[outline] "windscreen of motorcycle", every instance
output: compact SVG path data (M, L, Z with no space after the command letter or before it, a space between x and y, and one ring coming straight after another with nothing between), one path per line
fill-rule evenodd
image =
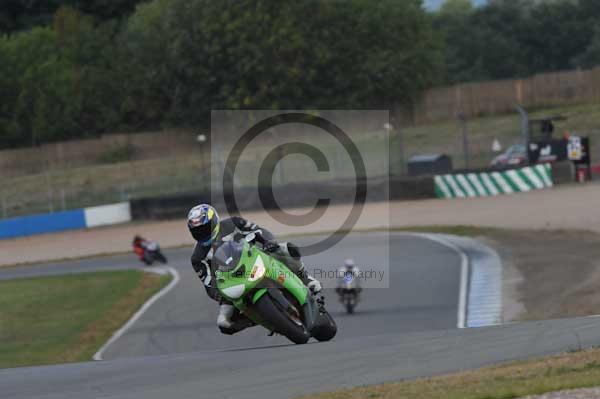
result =
M241 258L244 247L244 242L236 241L228 241L223 243L215 252L213 256L212 261L216 265L218 270L225 272L228 272L234 270L238 264Z

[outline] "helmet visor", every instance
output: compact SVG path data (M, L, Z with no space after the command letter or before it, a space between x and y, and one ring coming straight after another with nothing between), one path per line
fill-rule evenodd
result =
M204 243L208 241L210 241L212 232L212 225L211 223L207 223L195 227L191 227L190 229L191 235L192 233L193 238L199 242Z

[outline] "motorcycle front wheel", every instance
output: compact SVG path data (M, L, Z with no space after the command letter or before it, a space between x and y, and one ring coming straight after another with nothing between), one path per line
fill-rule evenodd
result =
M320 342L328 341L334 338L337 333L337 326L335 322L329 313L325 309L321 309L319 316L318 324L313 328L312 332L312 336Z
M348 314L353 314L354 312L354 304L352 300L347 300L346 303L346 310Z
M310 339L310 335L300 320L295 320L295 317L277 306L268 294L261 297L255 304L254 309L261 319L267 321L276 332L285 336L291 341L297 344L305 344Z
M167 259L160 251L156 253L155 252L155 256L156 260L157 260L163 264L164 264L168 263Z

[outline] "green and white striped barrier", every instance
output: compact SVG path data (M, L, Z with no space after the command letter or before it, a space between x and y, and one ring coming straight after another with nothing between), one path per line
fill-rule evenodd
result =
M456 174L440 175L434 177L436 194L440 198L462 198L494 196L504 194L511 194L553 187L552 169L550 164L545 164L498 172Z

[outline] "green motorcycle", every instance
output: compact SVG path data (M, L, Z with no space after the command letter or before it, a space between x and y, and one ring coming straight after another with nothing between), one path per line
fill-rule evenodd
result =
M283 335L296 344L305 344L312 336L319 341L330 341L337 333L337 326L322 304L318 303L310 291L296 275L275 255L264 253L253 241L253 234L224 242L215 250L212 261L215 272L218 290L222 296L228 300L245 316L258 325L261 325L272 332Z

